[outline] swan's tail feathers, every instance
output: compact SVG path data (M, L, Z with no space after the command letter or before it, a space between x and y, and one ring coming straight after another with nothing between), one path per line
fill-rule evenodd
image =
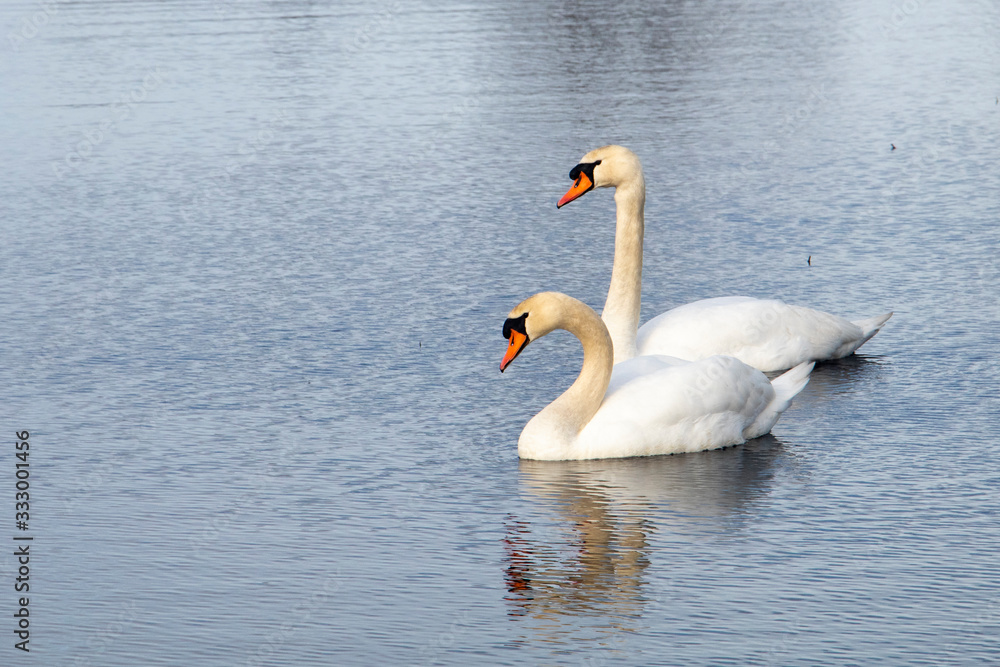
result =
M794 367L771 381L775 396L750 427L744 430L744 437L749 439L768 434L780 416L791 404L792 400L808 383L809 376L814 366L814 362L805 362Z
M814 362L805 362L794 367L770 382L775 391L775 398L773 402L779 413L784 411L790 405L793 398L805 387L809 380L809 376L814 366Z
M875 335L890 318L894 312L890 312L884 314L852 322L861 328L863 332L861 339L854 348L855 350L868 340Z

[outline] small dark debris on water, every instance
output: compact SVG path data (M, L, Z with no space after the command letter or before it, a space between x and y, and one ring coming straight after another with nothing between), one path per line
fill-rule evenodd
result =
M891 144L891 150L896 150L896 147L891 142L890 146Z
M807 259L807 265L811 266L811 254Z

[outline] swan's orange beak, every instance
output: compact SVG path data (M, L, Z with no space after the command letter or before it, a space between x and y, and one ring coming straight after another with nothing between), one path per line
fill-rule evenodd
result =
M557 203L557 209L581 196L593 188L594 184L587 174L581 171L574 184L570 189Z
M505 368L517 357L527 344L528 336L515 330L510 331L509 345L505 354L500 364L500 373L504 372Z

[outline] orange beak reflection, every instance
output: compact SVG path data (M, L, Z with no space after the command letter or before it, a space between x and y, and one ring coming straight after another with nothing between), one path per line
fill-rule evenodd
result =
M581 196L590 190L595 186L586 173L581 172L571 188L557 203L557 209Z
M500 364L500 369L501 373L505 370L508 365L516 358L528 343L528 338L526 335L511 329L508 348Z

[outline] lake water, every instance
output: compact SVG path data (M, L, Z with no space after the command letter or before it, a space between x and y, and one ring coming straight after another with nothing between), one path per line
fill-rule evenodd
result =
M1000 662L1000 326L1000 169L1000 7L991 2L459 2L9 2L0 7L0 146L2 151L0 425L10 442L0 462L6 547L0 557L0 663L43 665L980 665ZM856 318L895 310L889 324L853 358L817 367L810 384L769 436L726 451L636 460L565 463L520 462L515 443L524 423L571 382L580 365L579 344L565 331L552 336L500 376L501 324L509 309L532 292L556 288L600 308L610 279L615 211L610 191L598 191L557 212L569 170L586 151L609 142L631 146L645 163L648 191L642 320L696 298L737 294L774 297ZM14 536L31 541L30 654L17 650ZM14 432L30 431L31 530L14 529Z

